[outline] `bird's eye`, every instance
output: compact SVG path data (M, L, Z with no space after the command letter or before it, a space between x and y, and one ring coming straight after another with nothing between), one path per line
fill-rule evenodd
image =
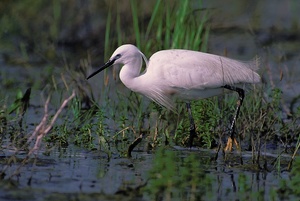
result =
M115 56L115 60L119 59L121 56L121 54L118 54Z

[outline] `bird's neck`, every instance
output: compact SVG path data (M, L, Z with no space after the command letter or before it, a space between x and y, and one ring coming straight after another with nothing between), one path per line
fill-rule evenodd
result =
M138 79L137 79L140 75L140 73L142 65L142 58L137 58L125 64L122 68L119 75L121 80L125 86L133 91L136 91L136 87L138 86Z

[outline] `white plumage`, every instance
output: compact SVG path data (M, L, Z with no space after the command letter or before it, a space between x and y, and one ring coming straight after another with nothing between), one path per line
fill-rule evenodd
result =
M257 72L259 64L258 59L248 62L244 62L216 55L194 51L175 49L159 51L152 55L148 61L144 54L134 45L127 44L121 46L115 50L108 62L103 65L100 69L90 75L87 79L92 77L106 68L115 64L121 64L123 66L120 72L120 79L127 87L133 91L143 94L159 104L171 110L175 111L174 100L176 98L187 100L194 100L206 98L221 94L226 90L231 90L236 91L239 95L236 112L232 121L230 128L230 135L225 150L231 150L233 141L238 148L238 144L234 136L235 123L239 113L240 107L244 98L244 90L238 87L242 84L253 83L259 83L261 79ZM190 147L193 143L193 139L196 135L194 121L191 114L190 104L187 103L191 123L190 132ZM141 74L142 63L144 59L146 66L145 71Z
M244 62L216 55L199 52L195 51L175 49L159 51L152 55L148 61L142 52L138 48L133 45L128 44L121 46L115 50L110 59L106 64L93 74L88 77L89 78L93 76L107 67L114 64L123 64L120 74L120 78L127 88L139 93L143 94L159 104L174 111L175 109L174 102L174 98L186 100L192 100L206 98L221 94L224 90L223 86L226 85L234 86L245 83L259 83L261 78L257 73L258 67L258 63L257 59L249 62ZM143 59L147 66L144 73L140 74Z

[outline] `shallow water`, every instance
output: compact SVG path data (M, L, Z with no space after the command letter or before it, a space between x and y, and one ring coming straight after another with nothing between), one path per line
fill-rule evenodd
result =
M59 150L54 150L44 156L42 151L32 160L21 168L19 174L10 180L1 182L0 199L15 200L46 200L52 198L86 198L84 199L100 198L104 200L112 200L122 198L126 198L148 200L150 195L137 193L133 191L140 186L144 186L148 180L149 176L149 171L152 166L155 154L138 151L133 152L133 158L129 159L114 155L110 158L104 153L97 151L89 151L70 146ZM196 154L197 161L209 176L212 181L212 192L206 192L208 193L200 196L206 200L232 200L235 198L242 198L241 193L248 193L250 197L252 192L263 192L265 198L269 199L269 193L273 188L278 187L280 179L287 179L289 174L285 172L280 173L257 170L251 164L251 153L243 152L244 166L235 162L239 155L233 152L226 163L221 155L217 161L212 160L215 156L216 152L212 150L191 149L192 150L179 147L175 147L171 149L176 153L174 158L176 167L184 165L183 160L191 154ZM251 189L243 192L239 180L241 175L247 177L246 186ZM14 163L7 172L7 177L21 163ZM7 157L4 153L0 158ZM173 197L174 200L180 200L176 197ZM191 199L186 194L186 199ZM23 158L21 154L18 158ZM188 188L185 191L190 192Z
M55 148L49 152L39 151L36 160L26 164L20 169L20 173L11 180L0 180L0 200L50 200L57 199L68 200L85 199L114 200L119 199L126 200L150 200L150 195L144 194L140 195L136 189L146 183L155 158L155 153L143 151L142 145L137 147L133 154L133 159L122 158L116 151L110 158L106 154L97 150L93 151L70 145L66 148ZM300 42L299 33L299 4L294 1L275 1L271 0L259 1L228 1L226 6L223 1L216 0L212 1L204 1L205 6L212 9L211 29L208 48L209 52L244 60L252 59L256 55L262 58L261 73L267 85L278 87L284 92L284 112L288 112L300 105L297 99L300 93L299 80L300 71L299 64L300 60L299 47ZM252 153L242 151L244 165L240 165L239 153L232 153L227 161L220 155L217 161L212 160L215 155L215 150L203 150L197 149L189 150L178 147L170 149L176 153L175 163L180 167L184 158L188 157L191 153L196 154L207 175L213 179L212 192L204 195L202 199L211 200L232 200L245 198L249 194L243 192L239 179L242 175L246 175L248 192L262 192L266 201L269 197L270 191L279 186L280 180L289 178L289 172L270 164L280 153L281 149L271 149L262 154L268 156L267 168L273 171L259 170L253 168L251 161ZM0 75L1 81L7 83L2 99L9 103L13 101L16 93L16 87L24 91L27 87L33 85L31 105L25 117L27 125L26 131L30 133L43 116L43 105L45 98L41 96L41 92L46 89L36 89L35 86L43 85L44 77L49 75L42 68L18 66L9 66L1 59ZM103 86L102 74L98 79L90 83L97 98L101 96L99 86ZM6 173L6 179L20 164L20 160L25 158L25 152L17 155L17 162L13 163ZM6 161L11 156L13 151L3 146L0 155L1 161ZM122 84L118 81L111 80L111 88L117 88L121 91L126 90ZM281 163L286 164L292 155L282 155ZM185 190L186 195L181 196L187 200L191 200L190 189ZM55 68L53 75L60 77L61 68ZM55 109L60 101L58 97L50 107ZM108 120L112 130L116 126ZM290 109L290 104L296 99L296 103ZM115 97L114 90L110 93ZM5 165L1 162L1 169ZM174 196L174 200L181 200Z

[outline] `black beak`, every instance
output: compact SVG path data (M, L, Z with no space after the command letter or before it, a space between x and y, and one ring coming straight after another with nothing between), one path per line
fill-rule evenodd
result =
M101 69L99 69L87 77L86 79L88 79L92 77L102 71L108 67L113 65L116 59L111 59L113 60L110 60L104 64L104 65L99 68Z

